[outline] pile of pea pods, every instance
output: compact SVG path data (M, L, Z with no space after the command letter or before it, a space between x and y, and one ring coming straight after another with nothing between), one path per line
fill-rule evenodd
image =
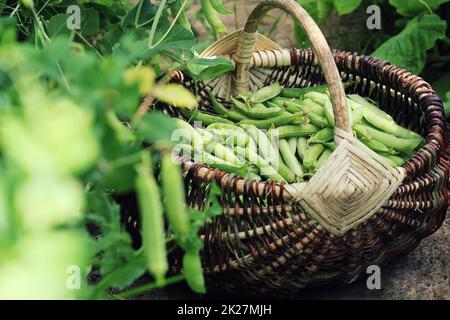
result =
M319 86L308 88L282 88L278 83L231 98L232 108L227 107L218 101L212 93L208 92L215 114L194 110L180 110L188 121L178 120L178 126L184 133L180 135L183 139L176 144L175 153L190 157L196 161L224 171L241 175L248 179L282 181L289 183L306 181L319 169L334 151L334 118L332 105L327 86ZM424 140L420 135L395 123L392 117L383 111L372 101L355 94L348 94L347 101L352 127L358 139L383 157L393 166L400 166L415 153Z

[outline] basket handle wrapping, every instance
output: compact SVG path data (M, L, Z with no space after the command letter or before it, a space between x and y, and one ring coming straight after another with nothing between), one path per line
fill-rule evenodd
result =
M241 36L238 42L238 49L235 55L236 67L234 77L234 88L238 93L249 91L249 71L251 60L257 37L257 32L263 18L269 10L277 8L283 10L294 17L300 24L306 33L312 45L314 52L323 71L330 92L335 120L336 128L352 135L351 125L349 119L345 93L339 72L328 44L319 27L307 12L294 0L262 0L249 16Z

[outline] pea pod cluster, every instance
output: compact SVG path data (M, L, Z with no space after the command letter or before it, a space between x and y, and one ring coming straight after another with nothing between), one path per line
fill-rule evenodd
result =
M204 127L196 128L180 119L180 128L184 128L187 132L182 143L178 144L177 151L197 161L222 170L241 175L249 179L263 180L267 179L289 183L307 181L328 159L334 150L334 117L332 103L326 85L309 88L283 88L277 82L252 93L247 93L232 97L230 103L219 102L212 92L208 92L210 107L215 114L197 110L181 112L190 121L200 121ZM397 124L392 117L383 111L372 101L355 94L348 94L347 101L352 127L358 139L387 160L392 166L401 166L425 141L419 134Z
M205 289L201 259L199 248L192 244L191 236L195 233L187 215L184 190L181 170L177 163L173 161L171 152L163 151L160 156L162 189L160 189L153 172L153 164L151 153L142 153L142 162L136 166L136 178L135 182L142 223L142 250L145 258L147 269L154 279L156 285L161 286L165 284L168 267L166 243L166 231L164 217L165 212L171 230L177 239L178 244L186 251L183 258L184 275L188 284L195 292L204 293Z

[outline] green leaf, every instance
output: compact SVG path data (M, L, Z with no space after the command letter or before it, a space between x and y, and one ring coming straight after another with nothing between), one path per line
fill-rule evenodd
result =
M362 0L333 0L334 5L339 15L344 15L352 12L358 8L362 2Z
M333 0L297 0L298 3L308 12L318 25L322 24L327 18L331 12L334 6L333 4ZM296 41L299 47L309 47L310 45L309 40L306 35L302 28L301 28L297 22L295 22L295 31Z
M194 75L198 77L198 80L206 80L218 77L233 70L234 68L233 64L228 60L224 58L220 57L220 58L209 59L205 58L195 58L191 60L187 63L187 69Z
M0 15L6 7L6 0L0 0Z
M58 14L51 17L47 24L47 32L49 36L49 37L53 38L54 36L61 35L66 34L64 35L68 35L72 32L67 28L67 20L69 16L70 15L64 14Z
M96 10L92 8L89 8L82 11L81 31L83 35L87 36L91 36L95 35L99 32L99 28L100 22L99 14Z
M168 84L166 85L157 85L153 90L153 95L158 99L170 105L182 108L193 109L198 106L198 102L194 94L184 87L178 84Z
M122 289L131 284L141 276L145 273L146 269L145 264L145 260L142 255L137 256L126 264L118 268L110 273L103 276L102 280L93 288L90 299L100 299L105 298L108 289L113 287L115 288Z
M177 24L173 27L167 35L166 34L169 29L170 25L169 20L161 20L158 26L153 43L153 47L150 51L152 56L156 54L162 50L168 48L179 51L186 50L192 48L196 42L194 34L181 26Z
M172 119L159 112L149 112L137 123L136 128L137 135L141 138L146 140L150 142L162 141L167 144L171 144L172 134L177 128L176 122Z
M125 17L122 22L123 27L129 28L133 27L137 27L139 25L143 27L148 26L151 22L151 20L156 14L158 7L150 3L150 1L144 0L140 0L135 6Z
M433 83L432 86L433 88L440 97L443 102L446 118L450 117L450 74L446 74Z
M446 94L443 102L444 104L445 117L448 118L450 117L450 92L449 90Z
M0 44L5 44L12 43L16 42L17 36L17 21L15 17L10 18L6 17L0 17Z
M443 100L445 96L447 91L450 91L450 74L446 74L434 82L433 82L432 86L435 91L440 95Z
M411 20L404 29L397 35L391 38L381 45L372 55L377 58L387 60L396 65L404 68L414 73L419 74L424 68L426 61L426 54L428 50L434 47L436 40L445 38L445 32L448 24L438 16L434 14L425 14Z
M441 4L449 2L449 0L389 0L389 3L396 8L397 12L401 15L411 17L415 16L423 12L429 12L429 9L433 11L438 8Z

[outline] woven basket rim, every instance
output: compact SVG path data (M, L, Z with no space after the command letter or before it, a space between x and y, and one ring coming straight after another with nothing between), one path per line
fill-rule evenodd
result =
M356 70L358 62L361 69L362 62L371 62L373 67L378 69L380 75L383 68L389 69L388 71L391 76L395 74L403 76L404 80L414 84L412 90L405 92L404 89L410 86L401 83L396 90L412 99L414 94L426 95L429 101L424 103L425 107L436 106L439 108L429 112L439 112L444 124L446 122L444 114L443 103L440 97L433 89L431 85L422 78L403 68L397 66L386 60L381 60L368 55L363 55L355 52L333 49L332 51L335 62L339 55L348 56L352 58L351 65L346 67ZM434 132L437 130L432 130L437 124L431 126L426 126L425 131L426 135L423 136L425 141L422 147L400 167L405 169L414 164L414 157L421 152L428 152L427 147L432 147L436 140L438 140ZM205 163L197 162L191 159L180 157L179 160L183 165L188 164L190 168L193 165L201 165L209 171L213 171L220 175L231 175L219 169L212 168ZM170 74L171 81L183 84L186 80L190 79L189 75L182 70L178 70ZM439 141L436 142L442 146L440 153L448 162L450 161L444 153L448 145L447 137L445 133L446 128L440 123L439 126L443 133L443 144ZM301 52L305 52L311 55L311 60L314 64L318 65L312 48L304 48L300 49L296 48L284 48L283 50L298 50ZM279 187L283 187L290 184L286 182L277 183L269 179L260 182L263 183L268 183ZM253 181L255 180L245 178L240 176L244 181ZM361 72L360 76L363 78L367 77ZM293 61L292 66L300 61ZM425 116L428 110L423 110ZM342 72L341 67L338 71ZM405 179L408 179L406 174ZM380 78L378 80L384 80Z

